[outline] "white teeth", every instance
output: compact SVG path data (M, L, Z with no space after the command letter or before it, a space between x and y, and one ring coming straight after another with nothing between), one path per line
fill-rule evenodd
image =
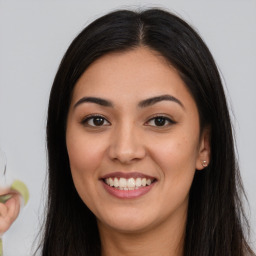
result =
M146 186L146 178L143 178L142 181L142 186Z
M119 183L118 178L114 178L114 187L119 187Z
M121 188L125 188L127 183L125 178L120 178L119 183L119 187Z
M140 187L141 185L141 178L137 178L136 181L136 187Z
M132 190L137 189L141 187L145 187L147 184L148 186L152 184L153 180L144 178L135 178L137 179L131 178L127 179L123 178L118 179L120 178L114 177L116 178L107 178L105 179L105 183L112 187L114 187L121 190Z
M110 178L106 180L109 180L109 185L113 187L114 186L114 182L112 178Z
M150 179L147 179L146 184L149 185L152 183Z
M127 187L130 188L135 188L135 182L134 178L129 178L127 183Z

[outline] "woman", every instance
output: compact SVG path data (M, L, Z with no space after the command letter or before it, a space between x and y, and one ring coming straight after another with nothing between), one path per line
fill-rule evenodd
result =
M189 255L195 256L218 255L254 255L246 240L242 224L247 224L242 207L240 192L243 192L235 157L232 132L229 115L220 77L213 59L208 49L196 32L186 22L171 14L156 8L141 12L123 11L113 12L96 20L81 32L71 44L62 61L54 81L50 97L48 115L47 134L49 165L49 192L46 224L42 247L42 255Z

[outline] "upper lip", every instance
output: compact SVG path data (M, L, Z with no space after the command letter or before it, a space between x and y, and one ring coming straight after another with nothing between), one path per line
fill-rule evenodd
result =
M100 178L102 179L113 178L117 177L118 178L123 178L127 179L132 178L145 178L153 180L156 180L156 178L152 176L147 175L142 173L136 172L112 172L107 174Z

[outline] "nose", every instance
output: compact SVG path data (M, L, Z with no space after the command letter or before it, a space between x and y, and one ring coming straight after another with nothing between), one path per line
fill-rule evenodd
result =
M121 127L117 127L113 133L110 140L109 152L109 156L111 160L118 161L123 164L130 164L136 161L140 160L144 158L146 154L146 150L144 145L143 144L143 138L142 134L137 130L140 130L132 125L124 125Z

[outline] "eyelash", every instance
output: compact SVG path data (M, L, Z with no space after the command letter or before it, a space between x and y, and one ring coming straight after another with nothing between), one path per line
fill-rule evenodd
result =
M176 122L171 119L170 118L163 115L158 115L154 116L147 121L146 124L147 125L150 123L148 122L155 121L156 123L157 118L165 120L164 121L164 125L153 125L151 126L158 127L165 127L175 124ZM167 126L166 123L166 122L168 122Z
M107 126L111 125L111 124L104 116L100 115L92 114L94 115L90 115L84 118L81 122L81 124L85 125L86 126L93 127L97 127L106 126L106 124L104 125L95 125L89 124L89 121L92 121L96 119L96 118L100 118L102 119L104 123L103 124L106 122L109 124Z
M88 116L81 121L81 125L82 124L86 126L93 127L97 127L108 126L112 124L104 117L105 116L93 114ZM163 115L156 115L148 120L145 124L145 125L149 126L158 127L166 127L175 124L176 122L171 119L170 118ZM163 125L149 125L150 122L155 120L156 122L157 118L162 119L163 119L164 123ZM98 118L102 119L103 123L104 124L101 125L89 124L89 121L92 121L96 119L97 118ZM107 122L107 125L105 124L104 123ZM167 126L166 123L166 122L168 122Z

